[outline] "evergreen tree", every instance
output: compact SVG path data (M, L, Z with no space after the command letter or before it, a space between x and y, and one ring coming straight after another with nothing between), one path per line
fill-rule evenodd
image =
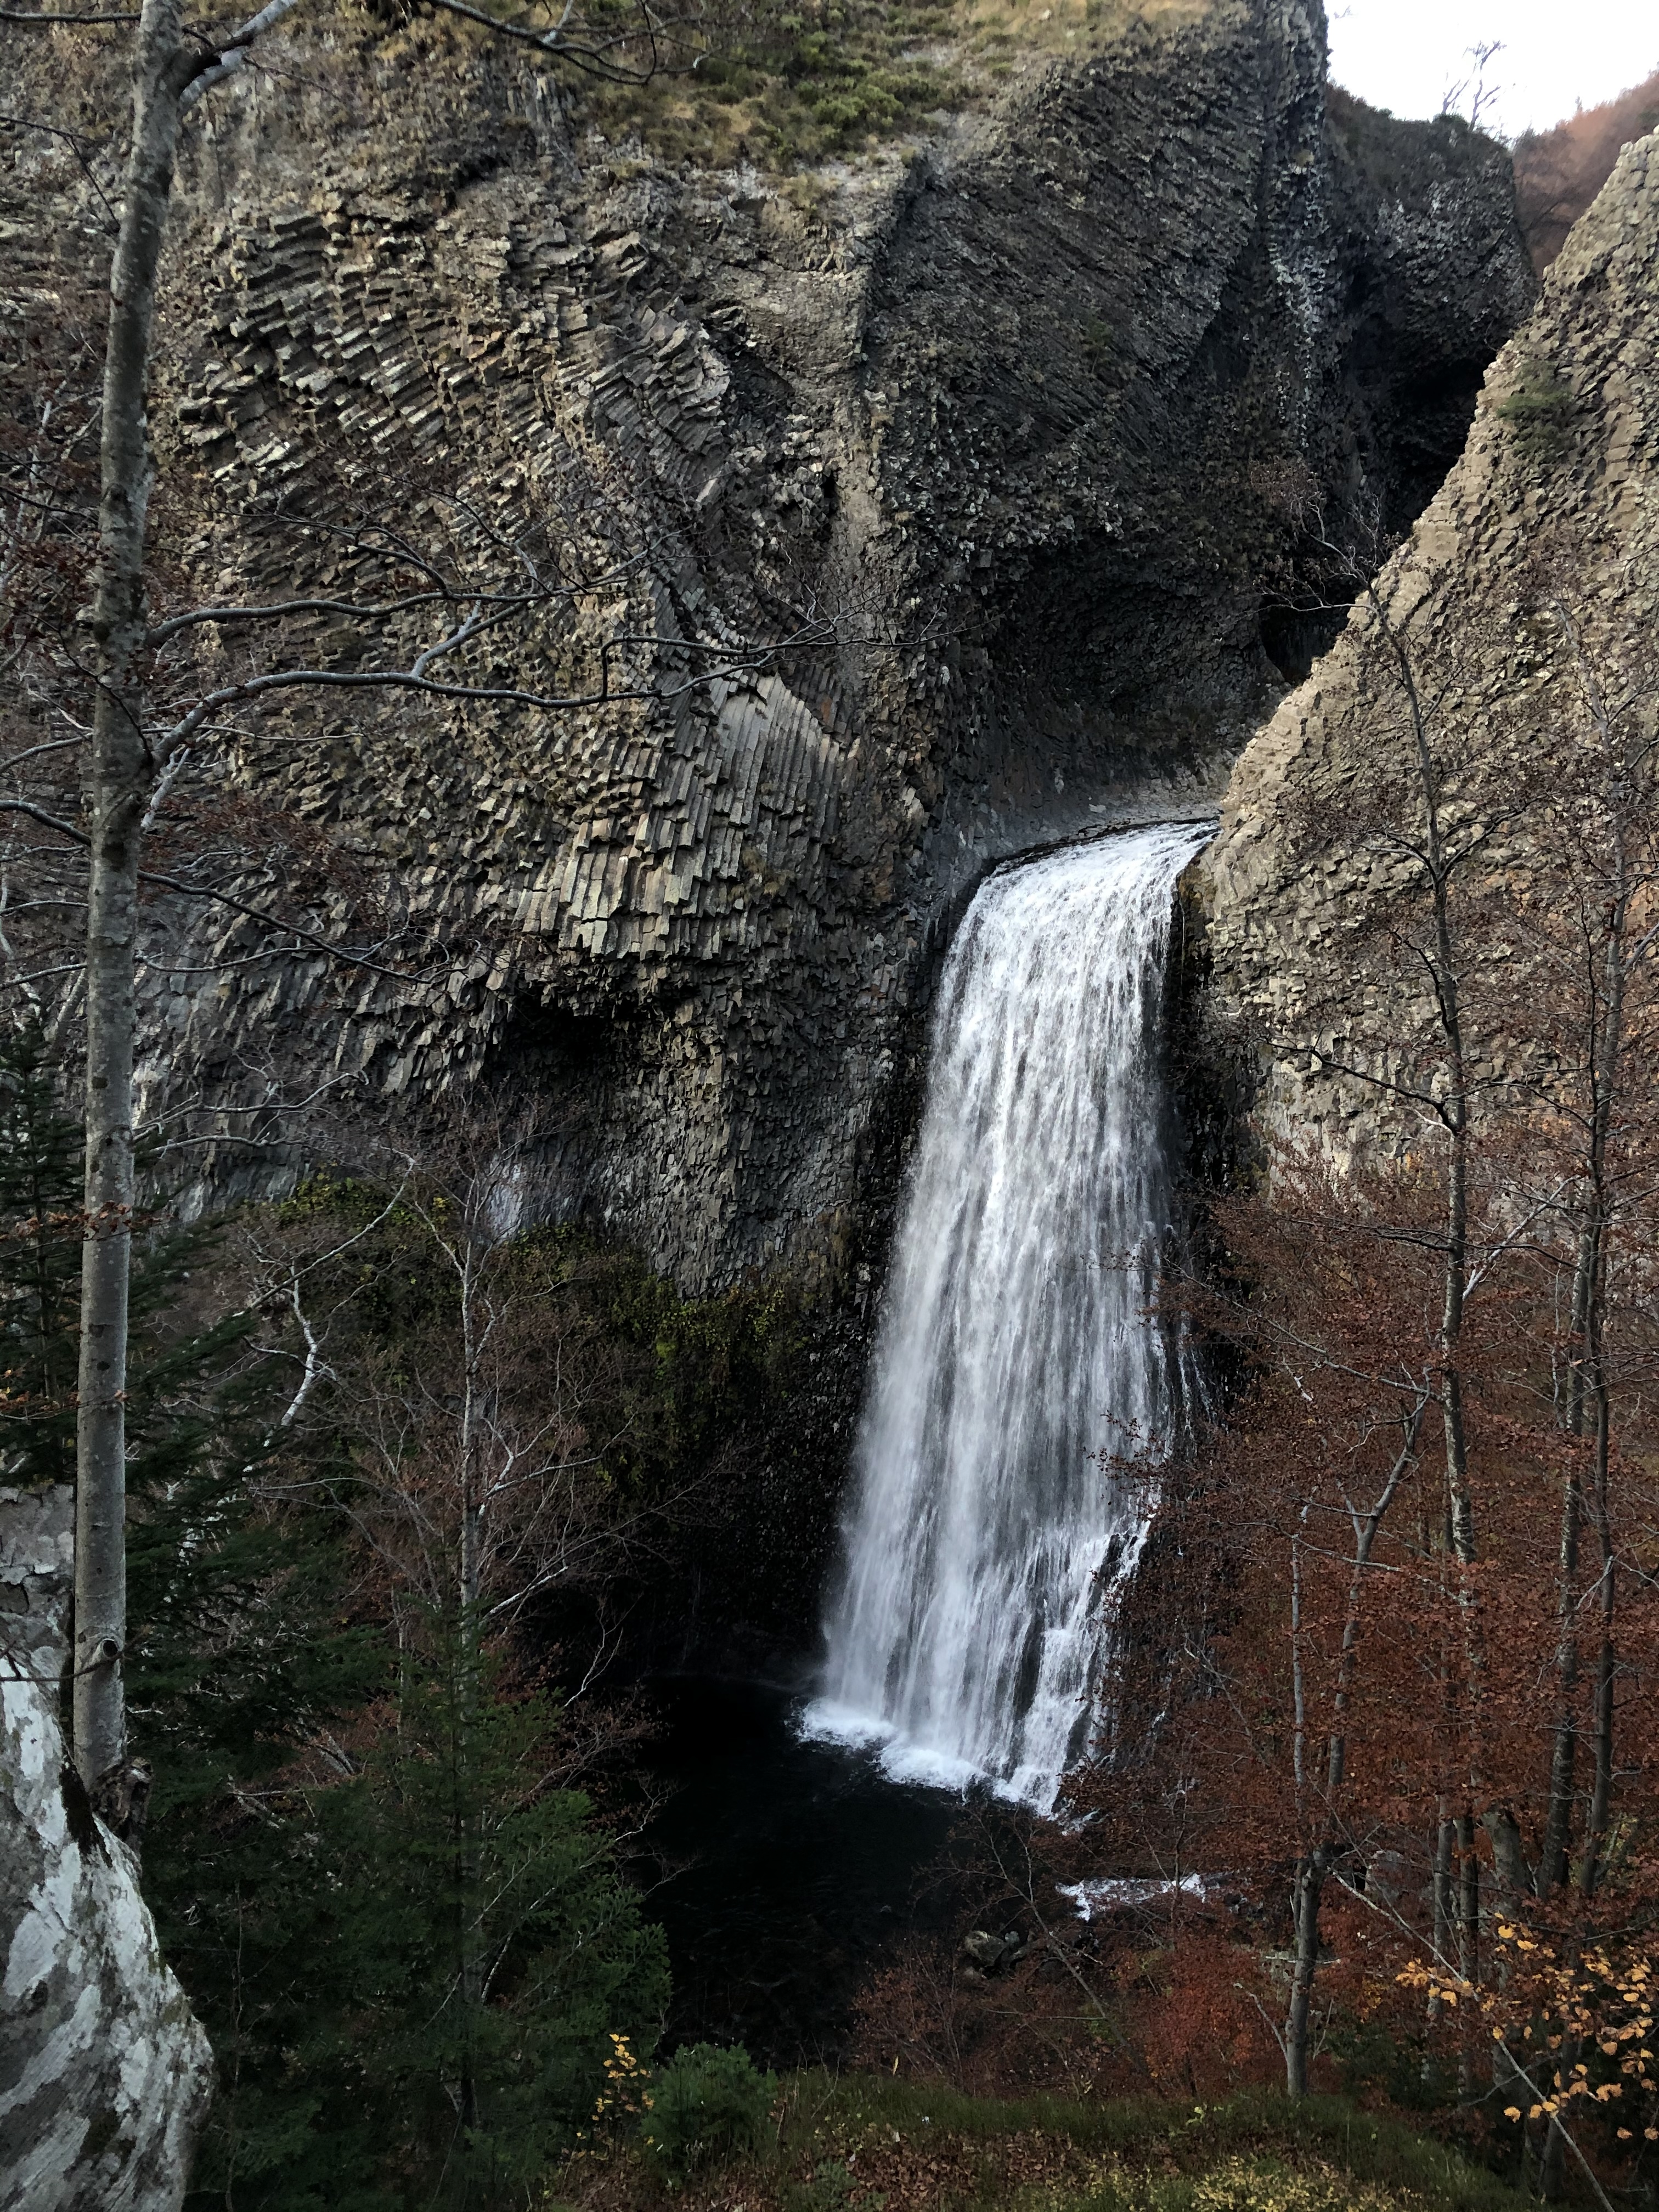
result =
M0 1480L27 1486L73 1480L78 1296L82 1217L80 1129L58 1110L50 1054L38 1024L0 1036Z
M284 1427L292 1369L252 1350L250 1316L232 1313L204 1331L150 1345L131 1423L145 1443L132 1472L133 1739L155 1766L144 1880L167 1954L213 2040L222 2087L200 2151L191 2207L283 2212L325 2205L345 2212L529 2202L556 2153L594 2108L614 2031L648 2051L666 2002L661 1931L647 1925L586 1796L561 1787L557 1699L514 1687L502 1651L487 1647L473 1617L401 1606L395 1654L380 1581L364 1576L362 1537L337 1500L350 1489L351 1449L339 1381L315 1401L315 1421ZM178 1243L150 1251L143 1305L160 1315L189 1249ZM398 1311L375 1301L371 1336L398 1338ZM423 1352L441 1362L446 1347L421 1334Z
M361 1785L327 1802L323 1814L341 1882L342 1942L351 1955L353 1990L341 2022L339 2058L384 2122L389 2171L403 2179L411 2204L473 2207L533 2201L534 2185L594 2110L615 2032L644 2051L653 2045L669 1992L663 1935L647 1923L584 1793L548 1784L559 1760L557 1700L540 1690L513 1694L497 1658L483 1657L453 1623L439 1626L430 1653L407 1656L392 1709L367 1758Z
M378 2205L376 2117L349 2094L330 2094L323 2057L349 1997L351 1974L336 1857L317 1819L317 1799L355 1787L348 1741L386 1674L385 1644L373 1626L353 1619L343 1534L324 1509L291 1510L260 1497L259 1391L242 1383L165 1434L141 1462L128 1543L133 1629L130 1668L132 1739L154 1771L143 1881L165 1949L213 2044L220 2090L199 2149L192 2203Z
M152 1771L142 1878L163 1946L213 2044L220 2081L187 2203L249 2212L374 2212L526 2202L599 2094L612 2032L649 2051L666 2000L661 1931L647 1924L586 1796L560 1786L557 1700L512 1686L502 1656L454 1619L429 1620L394 1654L380 1592L362 1586L360 1541L336 1500L348 1451L325 1408L310 1431L284 1428L292 1364L255 1340L256 1314L228 1287L212 1227L136 1239L130 1417L128 1692L133 1747ZM10 1481L71 1480L82 1208L79 1127L57 1108L50 1058L37 1030L0 1040L0 1472ZM400 1335L398 1310L368 1314L372 1335Z

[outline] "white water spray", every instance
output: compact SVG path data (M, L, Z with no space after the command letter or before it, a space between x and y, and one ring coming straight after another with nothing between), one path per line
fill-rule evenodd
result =
M1086 1741L1116 1596L1143 1544L1150 1501L1112 1462L1167 1453L1182 1402L1181 1354L1150 1308L1171 1209L1157 1047L1175 878L1212 832L1191 824L1165 824L1066 849L993 876L975 896L948 957L933 1023L928 1092L856 1455L843 1569L827 1611L828 1656L807 1733L876 1744L895 1777L958 1785L975 1778L1046 1811Z

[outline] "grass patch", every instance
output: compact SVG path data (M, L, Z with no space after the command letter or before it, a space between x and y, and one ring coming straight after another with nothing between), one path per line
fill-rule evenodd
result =
M769 170L787 172L868 151L957 110L983 105L1024 58L1085 53L1111 43L1139 22L1176 25L1208 13L1212 0L939 0L939 4L887 7L869 0L715 0L674 57L676 67L643 85L578 86L578 112L614 143L636 137L659 156L719 168L744 159Z
M1295 2102L1277 2095L1248 2092L1210 2106L1145 2100L1080 2100L1047 2096L1007 2100L970 2097L945 2086L874 2077L842 2077L808 2074L795 2077L789 2094L797 2117L786 2116L783 2141L789 2142L792 2125L822 2126L828 2117L845 2127L912 2136L923 2128L987 2142L1023 2134L1063 2139L1080 2149L1106 2155L1128 2168L1152 2164L1190 2180L1212 2174L1223 2161L1265 2159L1339 2170L1352 2179L1454 2212L1514 2212L1515 2191L1495 2176L1397 2119L1366 2112L1343 2097L1311 2096ZM1176 2196L1170 2205L1208 2200Z
M1120 2168L1106 2172L1066 2205L1067 2212L1385 2212L1402 2201L1392 2192L1321 2160L1294 2166L1273 2155L1231 2156L1200 2174L1159 2174ZM1067 2201L1049 2199L1054 2212Z
M1530 358L1522 363L1519 378L1509 393L1495 404L1492 412L1509 427L1521 457L1535 466L1547 467L1565 458L1572 446L1572 421L1576 408L1575 396L1550 364Z
M791 2077L775 2113L774 2137L763 2153L696 2179L673 2198L678 2212L708 2212L740 2202L752 2212L1516 2212L1516 2193L1498 2177L1396 2119L1369 2112L1343 2098L1311 2097L1294 2105L1282 2097L1250 2092L1208 2106L1152 2100L985 2099L968 2096L941 2083L807 2071ZM665 2204L647 2164L625 2146L601 2162L577 2162L556 2181L554 2193L586 2208Z

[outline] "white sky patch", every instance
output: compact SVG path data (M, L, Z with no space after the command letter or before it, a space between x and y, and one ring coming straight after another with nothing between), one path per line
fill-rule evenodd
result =
M1653 0L1328 0L1332 77L1346 88L1404 118L1437 114L1449 91L1472 73L1471 48L1496 40L1503 48L1486 67L1486 88L1496 95L1482 116L1485 127L1509 138L1527 129L1547 129L1582 106L1595 106L1641 82L1659 66L1659 9ZM1455 104L1468 113L1468 91Z

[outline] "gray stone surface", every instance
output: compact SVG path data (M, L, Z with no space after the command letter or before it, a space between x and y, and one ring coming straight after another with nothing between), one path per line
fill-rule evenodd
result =
M1570 609L1592 677L1621 714L1636 714L1651 738L1659 667L1659 136L1627 146L1611 179L1550 270L1534 314L1493 363L1462 457L1378 581L1379 599L1418 664L1452 823L1490 824L1482 854L1461 890L1490 901L1487 944L1504 945L1503 904L1523 899L1538 857L1528 812L1551 794L1540 765L1594 739L1583 679L1559 623L1540 614L1553 600ZM1362 601L1337 643L1241 756L1226 793L1221 833L1198 868L1213 963L1212 1016L1255 1063L1264 1122L1316 1138L1339 1162L1378 1145L1408 1146L1413 1125L1372 1083L1335 1072L1333 1059L1382 1069L1378 1047L1393 1040L1406 1056L1432 1033L1432 1009L1378 924L1403 880L1399 844L1368 833L1368 824L1421 823L1395 660L1371 612ZM1486 1007L1472 1000L1471 1044L1480 1079L1490 1086L1532 1050L1524 976L1526 936L1517 927ZM1530 432L1514 397L1542 392L1555 411Z
M937 949L984 868L1028 847L1117 821L1212 806L1231 759L1323 637L1282 611L1299 593L1298 497L1414 514L1456 453L1483 369L1531 299L1505 155L1458 123L1395 125L1327 90L1317 0L1223 0L1202 21L1071 62L1031 61L995 107L802 179L697 171L572 133L557 87L514 53L418 21L386 40L314 38L217 94L182 171L156 422L194 589L290 589L258 526L275 499L320 513L364 453L410 504L442 483L501 517L535 508L590 565L644 552L612 593L471 672L579 681L623 632L726 641L787 634L809 601L842 621L836 647L652 708L559 714L289 708L240 757L234 831L264 855L245 888L359 944L342 877L354 869L430 951L434 979L415 985L303 957L258 959L258 933L209 907L150 951L150 1104L329 1093L353 1122L485 1082L526 1117L511 1172L528 1208L604 1218L691 1289L780 1262L839 1276L859 1236L860 1199L915 1049ZM223 1146L210 1169L219 1191L279 1185L296 1154ZM639 680L682 684L693 656L623 646L617 660Z
M58 1680L65 1658L64 1617L72 1568L72 1492L62 1486L33 1492L0 1488L0 2206L6 2212L175 2212L183 2197L191 2148L211 2091L211 2052L176 1980L161 1960L131 1855L95 1816L64 1754L58 1719Z

